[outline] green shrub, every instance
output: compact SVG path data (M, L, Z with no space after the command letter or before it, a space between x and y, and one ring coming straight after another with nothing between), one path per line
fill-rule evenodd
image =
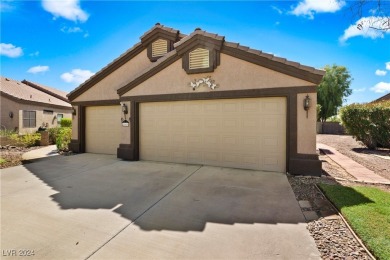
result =
M57 149L61 151L68 151L69 149L69 147L68 146L71 140L72 134L72 129L69 127L60 127L58 133L57 132L56 143Z
M39 143L41 139L41 134L39 133L30 133L22 135L19 135L15 133L10 136L11 139L24 146L29 147L39 145Z
M319 123L320 119L320 115L322 106L319 104L316 105L317 120Z
M72 119L68 118L62 118L60 122L61 127L71 127L72 125Z
M386 101L382 102L365 104L353 104L340 108L340 116L346 131L359 141L360 141L370 149L374 149L379 146L383 147L390 148L390 101Z
M60 129L60 127L53 127L55 128L50 128L48 129L49 135L49 142L52 144L56 144L56 141L58 133Z
M3 137L9 137L17 132L13 131L15 130L1 129L0 132L0 136Z

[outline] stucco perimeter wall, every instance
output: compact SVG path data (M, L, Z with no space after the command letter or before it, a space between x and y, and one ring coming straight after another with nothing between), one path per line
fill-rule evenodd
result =
M303 93L297 95L297 153L302 154L316 154L316 115L317 93ZM307 113L304 109L303 103L307 95L309 95L311 102L311 106Z
M136 56L126 63L119 68L114 71L85 92L79 96L71 102L88 101L94 101L107 100L120 99L117 93L117 89L126 85L133 76L146 68L151 63L147 56L147 52L148 51L144 50Z
M123 95L124 96L152 95L161 94L188 93L194 92L188 84L195 79L199 79L210 75L219 87L215 90L211 90L204 86L200 87L196 92L207 91L220 91L233 90L256 89L280 87L311 86L315 84L299 79L256 65L225 54L221 54L220 66L217 67L214 72L188 75L182 67L182 60L180 59L128 92Z

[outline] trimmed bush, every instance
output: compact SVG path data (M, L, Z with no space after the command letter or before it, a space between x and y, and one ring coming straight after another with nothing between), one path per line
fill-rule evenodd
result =
M72 127L72 119L68 118L62 118L60 122L61 127Z
M56 140L58 133L60 129L60 127L53 127L55 128L50 128L48 129L49 135L49 140L51 144L56 144Z
M27 147L38 146L41 139L41 134L39 133L33 133L31 134L27 134L23 135L13 134L10 136L11 139L17 142L17 143Z
M390 101L379 102L366 104L353 104L340 108L340 117L345 128L348 134L351 134L356 140L360 141L370 149L374 149L379 146L381 147L390 148Z
M70 127L63 127L59 128L56 138L56 145L58 150L61 151L68 151L69 149L68 145L71 142L72 130Z

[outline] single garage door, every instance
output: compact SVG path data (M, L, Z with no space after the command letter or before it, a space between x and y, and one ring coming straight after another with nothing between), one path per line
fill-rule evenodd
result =
M254 98L187 101L140 103L140 159L158 161L208 165L281 172L285 172L286 168L286 98L278 97L274 98Z
M121 108L118 104L118 106L100 106L86 107L86 127L85 131L86 147L86 152L90 153L111 154L117 154L117 148L119 147L121 135L121 125L120 120L121 112Z

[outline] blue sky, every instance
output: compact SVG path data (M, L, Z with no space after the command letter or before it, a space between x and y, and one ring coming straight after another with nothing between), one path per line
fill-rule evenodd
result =
M227 41L238 42L243 45L318 68L334 64L346 66L351 73L353 94L347 98L347 103L371 101L390 92L390 31L379 33L366 27L357 31L356 23L376 16L372 9L365 10L362 18L352 16L348 8L352 2L340 0L260 1L241 2L205 1L200 2L112 1L81 1L75 0L53 1L21 1L1 0L1 75L18 80L26 79L50 86L69 92L85 80L139 41L139 37L158 22L166 26L178 29L183 33L188 34L198 27L204 30L224 36Z

